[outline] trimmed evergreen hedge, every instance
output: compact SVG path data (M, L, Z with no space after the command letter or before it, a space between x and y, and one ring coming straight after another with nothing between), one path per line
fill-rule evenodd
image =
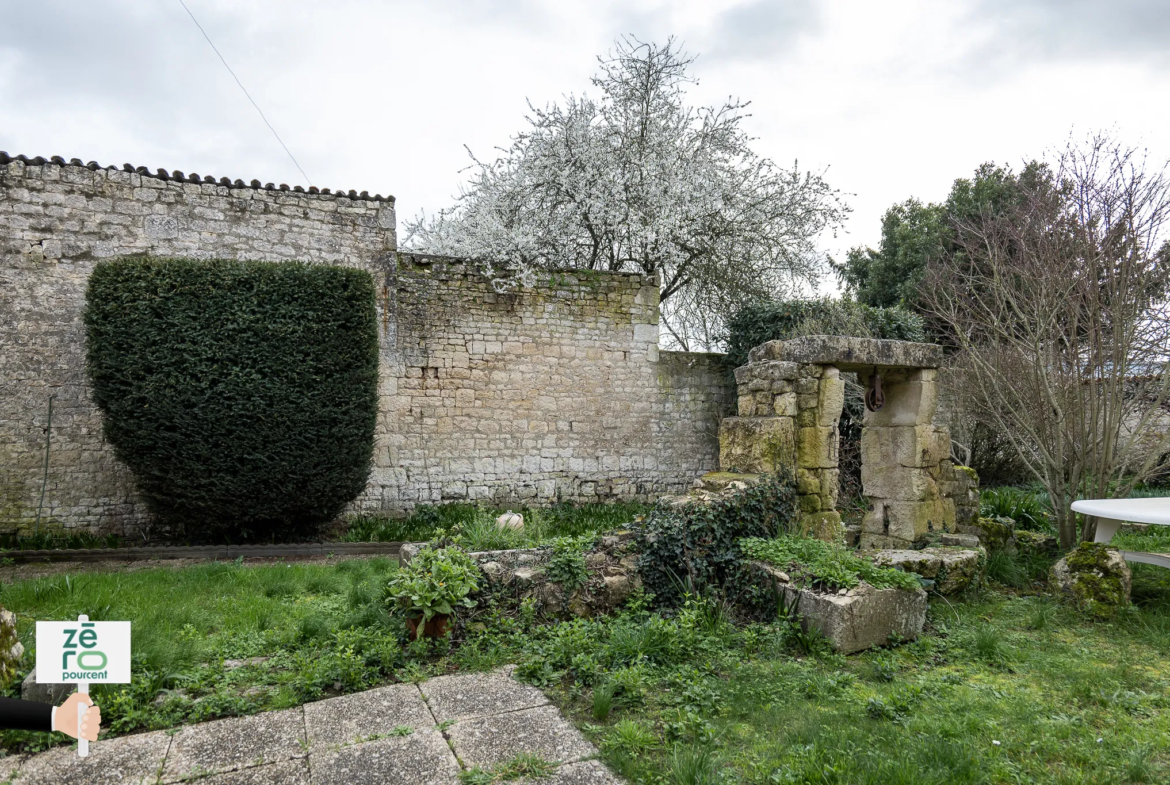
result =
M103 414L103 429L118 458L131 468L144 500L163 528L187 541L285 539L311 536L363 491L370 471L378 403L378 333L373 280L366 271L321 265L221 260L203 261L133 257L97 264L89 282L85 312L87 363L95 401Z

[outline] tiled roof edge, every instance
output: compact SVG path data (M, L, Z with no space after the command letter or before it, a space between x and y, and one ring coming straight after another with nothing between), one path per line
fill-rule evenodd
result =
M394 203L396 198L391 195L383 196L379 194L371 195L366 191L359 193L353 190L347 192L342 190L332 191L328 188L320 189L314 186L305 189L301 186L290 187L286 184L274 185L272 182L262 185L259 180L254 179L247 183L240 179L232 180L224 177L217 180L209 175L201 177L195 173L186 174L177 170L170 172L160 168L153 173L144 166L135 167L128 163L119 168L115 166L102 166L95 161L83 164L80 159L74 158L67 162L60 156L53 156L48 159L38 156L32 159L24 155L11 156L6 152L0 150L0 165L6 165L13 161L20 161L28 165L40 166L48 164L63 166L76 166L96 170L101 169L129 172L156 179L190 183L213 184L231 188L250 188L255 190L284 191L300 193L330 195L360 200Z

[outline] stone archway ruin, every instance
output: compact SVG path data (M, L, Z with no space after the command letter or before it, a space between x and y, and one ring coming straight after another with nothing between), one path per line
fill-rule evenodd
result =
M749 362L735 371L738 395L738 416L723 418L720 428L720 462L723 472L764 473L787 467L795 471L802 532L825 539L840 539L844 533L837 509L839 422L843 408L845 386L840 373L853 371L864 385L874 373L879 374L886 401L878 411L865 410L861 442L863 491L869 506L860 529L861 548L911 548L935 532L950 532L978 515L973 476L952 464L949 430L932 423L938 399L937 372L943 355L939 345L837 336L811 336L762 344L749 352Z

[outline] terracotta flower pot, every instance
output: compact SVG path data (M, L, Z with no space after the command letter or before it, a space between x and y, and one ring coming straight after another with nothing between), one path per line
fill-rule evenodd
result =
M444 614L438 614L420 625L422 617L410 617L406 619L410 632L410 641L418 639L421 625L421 635L425 638L442 638L447 632L451 616Z

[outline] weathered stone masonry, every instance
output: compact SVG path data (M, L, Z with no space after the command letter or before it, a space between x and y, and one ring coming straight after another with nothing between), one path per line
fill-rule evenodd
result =
M101 438L100 416L88 399L81 316L87 279L97 260L128 254L308 261L369 268L382 288L382 411L371 483L356 508L401 510L423 501L494 498L502 501L642 497L683 488L698 474L716 467L718 419L735 396L716 356L657 351L658 294L652 279L622 274L552 274L531 290L499 296L475 272L456 262L396 255L394 198L300 192L172 173L0 158L0 529L30 525L39 503L49 396L54 395L50 458L43 517L56 525L123 530L136 529L146 520L130 477Z

